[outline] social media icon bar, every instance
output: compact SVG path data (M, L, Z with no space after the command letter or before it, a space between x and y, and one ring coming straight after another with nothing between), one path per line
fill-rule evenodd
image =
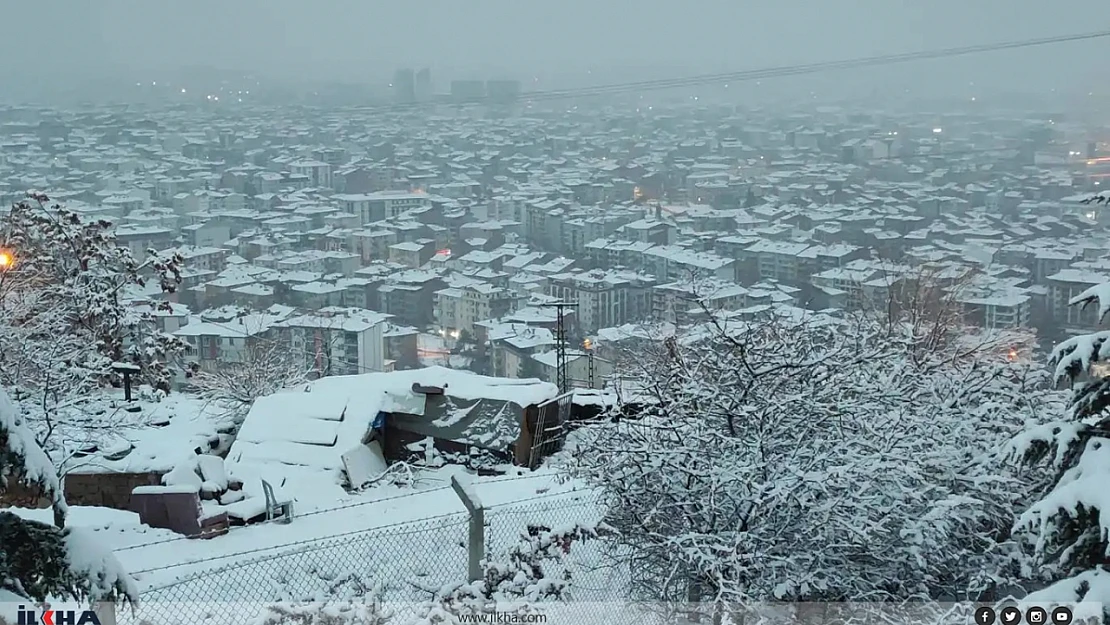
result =
M983 606L976 609L974 617L976 625L993 625L996 618L996 613L991 607Z
M1073 617L1072 611L1067 607L1063 606L1059 606L1054 608L1051 614L1052 623L1055 625L1070 625L1072 621Z
M1032 606L1026 612L1026 621L1032 625L1046 625L1048 618L1047 612L1044 608L1037 606Z
M1003 625L1017 625L1021 620L1022 615L1020 609L1015 606L1007 606L1000 611L1000 620Z

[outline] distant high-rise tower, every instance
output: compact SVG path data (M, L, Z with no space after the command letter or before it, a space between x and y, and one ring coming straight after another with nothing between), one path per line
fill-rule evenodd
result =
M433 94L433 89L430 69L424 68L415 74L414 96L416 101L423 102L431 101Z
M415 74L412 69L400 69L395 72L392 87L395 101L402 104L410 104L416 102L416 83Z

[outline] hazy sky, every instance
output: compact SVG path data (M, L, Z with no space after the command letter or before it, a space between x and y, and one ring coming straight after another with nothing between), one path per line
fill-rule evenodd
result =
M725 0L171 0L0 0L6 27L0 75L36 73L53 80L64 75L150 73L196 64L277 74L382 82L397 66L432 67L435 76L547 75L551 73L604 75L619 67L656 68L661 76L733 70L1085 32L1110 26L1110 0L1093 0ZM998 82L1095 81L1110 55L1110 39L1093 42L994 54L919 66L920 79L954 74Z

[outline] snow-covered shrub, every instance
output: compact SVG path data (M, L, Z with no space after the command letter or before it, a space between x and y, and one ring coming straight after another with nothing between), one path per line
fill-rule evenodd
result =
M729 320L713 313L708 321L641 351L626 365L622 402L636 402L639 415L580 428L562 462L568 471L598 487L609 510L607 522L621 532L615 557L631 571L632 594L637 598L675 603L694 602L823 601L980 598L1015 575L1016 547L1007 539L1012 516L1032 486L997 455L1006 440L1058 400L1032 365L1013 355L1031 353L1028 336L969 335L953 321L938 325L936 315L896 319L868 314L838 316L784 309L754 321Z
M1039 566L1029 573L1036 582L1053 582L1050 586L1033 595L1037 600L1066 602L1075 601L1100 602L1110 607L1110 442L1110 379L1096 367L1110 360L1110 330L1070 338L1056 346L1051 357L1057 380L1070 382L1073 388L1071 401L1059 421L1032 427L1013 442L1014 453L1028 462L1048 466L1053 475L1052 486L1018 520L1016 529L1028 538L1030 548ZM1110 283L1089 288L1071 300L1070 305L1086 306L1097 303L1099 319L1104 319L1110 311Z
M24 600L70 599L91 602L121 598L135 601L138 596L137 588L111 553L102 548L89 536L74 528L67 528L23 519L9 512L0 512L0 594L13 595ZM54 467L5 393L0 389L0 498L13 488L33 493L52 504L59 526L64 520L66 509Z
M532 527L502 558L485 562L483 579L477 581L451 585L439 590L416 621L414 625L428 625L460 622L460 615L531 614L541 611L543 602L562 600L565 596L572 576L566 558L575 542L595 538L612 530L605 527L576 525L562 528Z
M381 606L376 602L364 603L356 601L314 602L280 603L268 605L263 614L249 624L252 625L385 625L390 622L388 613L382 610Z

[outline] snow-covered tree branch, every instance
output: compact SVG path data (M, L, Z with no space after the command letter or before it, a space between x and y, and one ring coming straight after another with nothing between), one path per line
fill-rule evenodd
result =
M1035 595L1039 600L1063 602L1081 601L1098 602L1110 607L1110 490L1107 486L1110 474L1110 380L1094 366L1110 360L1110 348L1105 344L1110 332L1102 331L1070 338L1056 346L1051 357L1057 381L1067 383L1073 388L1071 401L1060 420L1032 427L1014 440L1012 448L1015 455L1034 465L1048 466L1053 478L1052 486L1018 520L1016 528L1026 537L1039 566L1034 573L1036 580L1053 583ZM1110 285L1103 284L1092 287L1071 300L1070 305L1081 306L1097 305L1099 318L1103 320L1110 311ZM1092 201L1107 202L1107 196L1096 196Z
M10 512L0 512L0 601L88 600L92 602L117 599L138 600L137 588L112 555L99 547L94 540L77 530L26 520ZM54 467L45 453L37 444L31 431L6 393L0 390L0 497L12 502L46 500L54 509L56 519L64 519L66 508Z
M240 418L245 417L255 399L306 382L311 371L303 355L295 353L287 346L276 340L252 339L252 344L243 352L244 358L239 362L221 364L213 371L198 370L190 374L190 388L201 397L224 407L234 416Z
M184 345L179 339L156 330L155 323L128 299L149 280L157 281L159 292L172 293L180 282L179 257L164 258L152 252L142 261L135 259L129 248L116 242L109 222L89 220L50 201L45 195L35 195L13 207L0 224L0 246L12 261L0 271L0 382L11 391L40 440L52 454L56 451L53 439L59 421L86 418L80 406L99 389L123 384L113 363L127 363L140 368L133 382L160 393L169 392L173 378L171 364Z
M630 569L636 597L673 602L821 601L979 598L1010 577L1015 550L1009 539L1010 516L1032 485L994 456L1026 420L1035 420L1044 405L1059 401L1030 364L1011 358L1011 351L1031 353L1030 336L972 333L955 323L940 327L924 315L863 313L839 317L787 308L752 321L713 311L710 320L640 352L636 360L623 364L634 392L623 400L639 404L639 417L595 424L581 430L564 462L567 470L600 488L610 509L609 523L621 531L617 558Z

